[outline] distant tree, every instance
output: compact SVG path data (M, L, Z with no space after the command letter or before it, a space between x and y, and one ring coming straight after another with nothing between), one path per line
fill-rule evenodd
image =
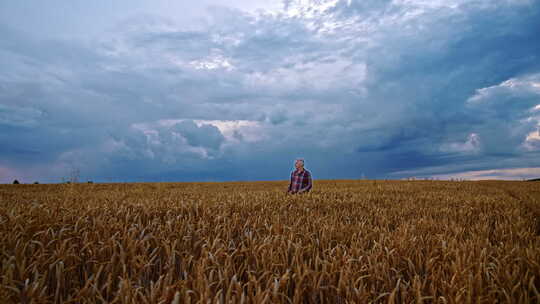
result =
M39 182L37 181L35 181L34 184L39 184Z
M13 182L13 184L20 184L18 180L16 178Z
M88 184L93 184L93 181L88 181Z

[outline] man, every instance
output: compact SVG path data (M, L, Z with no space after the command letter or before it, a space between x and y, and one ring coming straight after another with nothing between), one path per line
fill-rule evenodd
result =
M309 192L312 187L312 181L311 174L308 170L304 168L304 159L296 159L295 164L295 170L291 172L290 183L287 192L288 194L305 193Z

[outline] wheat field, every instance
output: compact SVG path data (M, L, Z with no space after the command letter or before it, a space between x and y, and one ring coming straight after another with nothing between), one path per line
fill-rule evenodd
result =
M1 259L0 298L3 303L540 303L540 182L483 181L479 182L346 180L315 180L313 192L303 195L285 195L287 181L262 182L9 185L0 185L0 241Z

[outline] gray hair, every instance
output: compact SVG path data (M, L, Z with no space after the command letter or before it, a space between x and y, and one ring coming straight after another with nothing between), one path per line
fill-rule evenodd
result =
M303 158L296 158L295 162L300 161L302 162L303 165L305 163Z

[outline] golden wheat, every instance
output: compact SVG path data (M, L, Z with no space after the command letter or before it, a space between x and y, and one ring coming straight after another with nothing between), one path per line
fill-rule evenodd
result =
M1 258L0 299L6 303L420 303L540 303L540 183L526 182L349 181L316 181L312 193L294 196L285 196L286 182L174 183L128 184L0 185L0 242Z

